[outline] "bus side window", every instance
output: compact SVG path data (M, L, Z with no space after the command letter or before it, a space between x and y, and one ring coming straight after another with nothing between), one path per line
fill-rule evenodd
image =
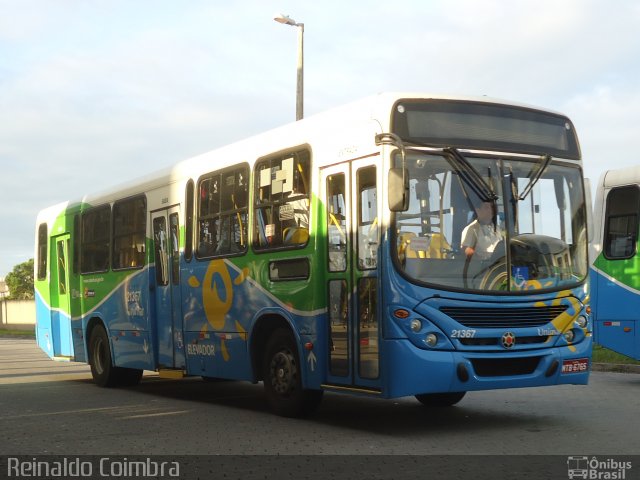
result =
M75 214L73 222L73 232L72 236L73 240L73 246L72 269L73 273L77 275L80 271L79 267L80 265L80 249L81 227L81 219L80 214Z
M376 167L372 166L357 170L358 198L358 267L361 269L375 269L377 266L378 232L377 199L376 172Z
M640 206L640 191L637 186L625 186L612 189L607 198L605 220L604 245L604 253L606 258L613 259L624 259L634 257L636 250L636 246L638 238L638 213Z
M247 164L242 164L231 168L209 174L199 180L198 185L199 196L197 218L197 235L198 243L196 254L198 258L227 255L236 255L246 252L248 243L248 191L249 169Z
M345 176L343 173L327 176L326 197L327 234L329 269L330 272L338 272L345 271L347 266L347 221L345 180Z
M300 247L306 245L309 239L309 210L310 202L309 191L310 153L306 150L297 151L259 161L254 172L255 198L254 249L260 250L283 247Z
M146 198L142 196L115 202L113 209L113 238L112 269L142 268L145 264L146 234Z
M186 219L185 220L185 237L184 256L186 261L190 263L193 252L193 237L194 215L194 184L193 180L189 180L186 185L185 200Z
M37 263L38 267L37 272L37 280L43 280L46 278L47 268L47 249L48 231L46 223L41 223L38 228L38 256Z
M81 253L81 273L90 273L103 272L109 270L111 223L111 208L109 204L104 206L91 208L83 213L81 222L82 226Z

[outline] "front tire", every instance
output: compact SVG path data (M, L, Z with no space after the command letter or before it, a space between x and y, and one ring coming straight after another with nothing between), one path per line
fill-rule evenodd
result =
M307 415L316 410L322 398L323 391L302 389L301 367L295 342L290 332L286 329L278 329L272 334L267 343L263 365L263 374L265 393L269 405L276 414L286 417L299 417Z
M415 395L416 399L424 405L428 407L448 407L457 404L465 396L466 392L451 392L447 393L425 394Z

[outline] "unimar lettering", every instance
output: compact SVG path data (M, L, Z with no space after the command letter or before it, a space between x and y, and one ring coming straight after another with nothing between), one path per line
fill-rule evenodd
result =
M558 331L554 329L540 328L538 328L538 336L554 336L558 335Z
M187 354L190 355L213 356L215 356L215 345L199 344L187 344Z

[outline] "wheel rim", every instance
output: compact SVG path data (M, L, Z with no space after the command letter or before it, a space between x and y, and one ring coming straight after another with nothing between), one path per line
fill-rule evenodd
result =
M294 390L297 376L297 367L295 358L288 349L276 353L272 358L270 365L270 378L271 384L275 392L282 396L286 396Z
M102 338L98 338L94 345L93 352L94 368L98 374L102 374L104 371L105 358L104 343Z

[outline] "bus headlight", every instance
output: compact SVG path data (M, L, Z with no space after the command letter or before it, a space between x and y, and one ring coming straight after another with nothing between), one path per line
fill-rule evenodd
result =
M563 335L568 344L569 343L572 343L575 337L575 334L573 330L569 330L565 332L564 333Z
M586 317L582 315L580 315L576 320L576 324L581 328L586 328L588 321Z
M425 338L425 343L430 347L435 347L437 343L437 337L435 334L431 333L429 333Z
M416 333L420 331L422 328L422 322L418 319L413 319L412 321L411 319L410 326L411 330Z

